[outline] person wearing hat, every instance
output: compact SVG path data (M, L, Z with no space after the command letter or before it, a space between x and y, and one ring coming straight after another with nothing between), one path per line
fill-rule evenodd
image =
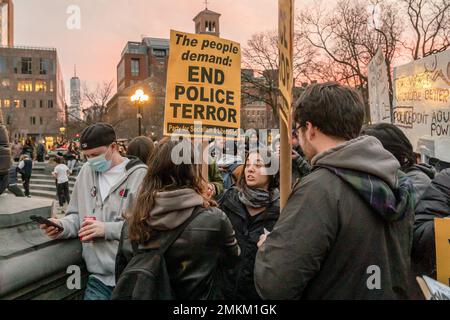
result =
M42 225L40 226L49 237L56 239L65 239L79 237L82 242L84 260L90 274L84 296L84 300L106 300L110 299L115 283L115 261L124 217L127 210L131 210L134 200L147 171L147 166L140 162L132 161L120 155L115 132L111 125L103 123L97 123L83 130L80 140L81 151L88 161L82 168L77 178L66 214L63 219L50 219L64 228L62 232L55 228Z

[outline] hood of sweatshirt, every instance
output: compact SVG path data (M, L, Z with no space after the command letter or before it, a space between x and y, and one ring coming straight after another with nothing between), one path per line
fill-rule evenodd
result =
M150 227L158 231L172 230L184 223L192 214L195 207L203 204L204 200L194 189L186 188L172 191L158 192L155 197L155 203L150 213L150 216L148 222Z
M434 178L436 174L436 169L431 165L424 163L418 163L420 164L415 164L406 170L405 169L405 173L409 173L415 171L420 171L427 175L431 180L434 179Z
M398 221L412 214L414 206L414 190L411 182L407 177L400 169L400 164L392 154L383 148L379 140L370 136L362 136L346 142L315 156L312 160L313 169L320 167L326 168L338 176L352 187L373 209L377 213L384 219L388 221Z

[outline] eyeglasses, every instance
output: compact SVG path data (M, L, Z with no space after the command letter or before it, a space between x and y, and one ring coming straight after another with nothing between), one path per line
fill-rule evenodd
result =
M298 130L303 126L299 125L296 125L296 127L292 129L292 137L298 139Z

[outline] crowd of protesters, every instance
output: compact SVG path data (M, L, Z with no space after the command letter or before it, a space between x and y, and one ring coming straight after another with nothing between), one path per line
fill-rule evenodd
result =
M135 138L126 148L118 144L113 127L102 122L84 129L80 139L80 149L87 162L80 171L64 218L51 220L63 227L63 231L44 225L40 226L49 237L56 239L79 238L83 244L83 256L90 274L84 298L88 300L107 299L239 299L246 300L269 299L419 299L415 275L436 276L434 233L433 219L450 216L450 168L437 173L432 166L421 163L404 133L392 124L364 125L364 104L358 92L336 83L310 85L295 104L294 113L292 164L293 187L287 203L281 212L278 173L270 170L274 161L279 161L279 137L275 137L270 145L261 143L257 134L246 137L244 158L236 155L238 144L220 139L209 145L213 159L208 165L208 181L203 178L201 167L193 162L174 163L173 154L179 153L182 141L166 138L156 143L145 137ZM147 275L157 269L157 280ZM63 167L60 171L70 172L70 168Z

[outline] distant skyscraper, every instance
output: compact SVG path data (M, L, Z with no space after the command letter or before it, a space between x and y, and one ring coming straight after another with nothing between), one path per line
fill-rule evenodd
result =
M14 42L13 35L14 37L14 13L13 0L0 0L0 45L5 46L13 46Z
M81 109L81 92L80 79L77 77L76 72L76 67L75 65L74 73L74 77L71 78L70 83L70 105L68 109L69 114L68 117L69 122L74 121L76 121L82 118Z

